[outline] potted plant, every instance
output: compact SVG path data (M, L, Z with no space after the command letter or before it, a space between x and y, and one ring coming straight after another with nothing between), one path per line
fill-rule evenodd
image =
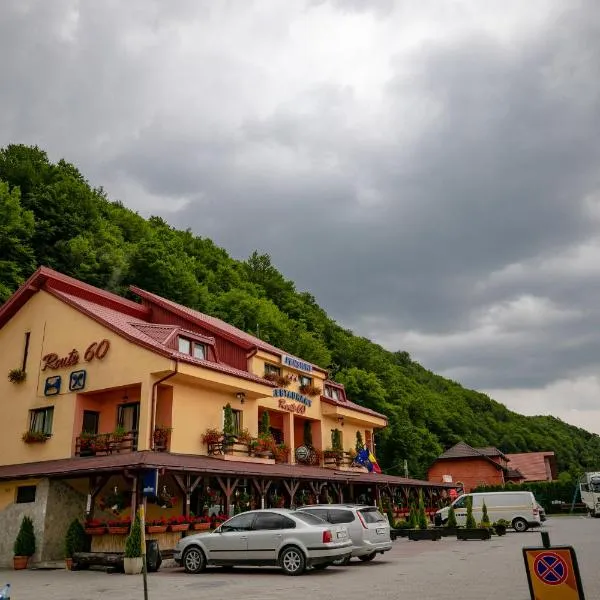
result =
M169 530L172 532L183 532L188 530L190 526L189 518L183 515L178 516L169 518L168 522L169 526Z
M417 529L414 529L409 532L409 539L414 541L419 540L440 540L442 536L440 531L436 529L429 529L429 523L426 512L423 494L422 490L419 490L418 504L418 508L413 517L413 522L416 516L416 521Z
M309 385L304 385L299 388L300 392L303 394L310 396L317 396L321 394L322 390L322 389L311 384L307 384Z
M285 443L275 444L274 451L274 457L276 462L281 463L287 462L289 455L290 448Z
M106 530L106 524L104 521L96 519L87 519L84 525L84 530L87 535L101 535L105 534Z
M108 528L108 533L112 535L127 535L129 532L131 524L131 519L129 516L121 519L113 520L109 520L107 524Z
M222 437L222 432L215 428L207 428L202 436L202 442L208 446L214 445L220 441Z
M167 531L168 524L165 518L160 518L149 521L146 525L146 533L151 534L161 534Z
M126 574L140 574L143 568L142 549L141 545L142 541L141 521L138 513L136 516L125 544L124 561L124 570Z
M26 431L22 436L22 441L27 444L42 443L46 442L49 439L50 435L43 432L37 431Z
M215 529L228 519L227 515L223 513L219 513L219 514L213 516L211 520L211 524L213 529Z
M96 436L95 434L87 432L82 432L79 438L79 446L80 450L79 452L80 456L90 456L94 454L93 442Z
M153 437L154 445L154 449L158 451L163 451L167 449L169 435L173 428L161 425L157 425L154 430Z
M453 506L450 506L448 514L448 518L446 523L442 530L442 536L452 536L456 535L457 529L457 523L455 511Z
M472 504L472 496L467 496L466 513L466 525L464 529L457 529L457 539L462 540L489 540L491 537L491 533L488 526L480 527L477 526L473 513Z
M23 516L21 523L20 528L13 547L14 553L13 565L15 570L21 570L27 568L30 557L34 555L36 550L36 542L33 522L31 518L27 516Z
M510 525L509 521L502 519L500 519L493 524L493 528L495 532L498 536L502 536L506 534L507 529Z
M65 538L65 558L67 571L72 569L73 557L75 553L82 552L86 549L86 538L84 528L78 519L74 519L69 526Z
M224 408L223 445L225 453L232 453L233 447L237 440L235 433L235 427L234 423L233 410L229 402Z
M26 378L26 373L23 369L19 368L13 368L8 373L8 378L11 383L19 383L23 382Z

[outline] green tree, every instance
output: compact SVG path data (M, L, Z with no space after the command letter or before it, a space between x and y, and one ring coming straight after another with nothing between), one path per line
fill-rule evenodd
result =
M357 430L356 435L355 449L357 453L364 449L364 445L362 435L360 430Z
M311 421L306 420L304 423L303 438L303 442L306 447L312 448L313 444L312 431L312 426Z
M127 558L137 558L142 556L142 535L141 522L139 514L136 515L129 534L126 538L124 556Z
M482 516L481 525L488 527L491 525L490 521L487 508L485 501L483 502L482 511Z
M223 432L227 443L231 443L236 433L235 428L234 422L233 411L230 403L227 403L224 409L224 425Z
M418 508L418 525L419 529L428 529L429 523L426 512L423 493L422 489L419 489Z
M477 524L473 515L473 501L472 496L468 496L466 502L466 528L476 528Z
M34 555L36 550L36 541L33 522L31 518L27 516L23 516L21 523L20 528L13 547L15 557L16 556L25 556L30 557Z
M65 538L65 558L72 558L75 553L84 551L86 547L86 536L84 528L80 521L78 519L74 519L69 526Z
M446 523L446 527L450 528L454 528L453 529L457 527L457 523L455 511L453 506L449 506L448 518Z
M11 294L31 273L35 268L35 255L31 245L34 233L34 216L32 212L21 207L19 188L10 189L8 184L0 180L0 304L7 300Z
M263 411L260 424L259 433L263 435L270 435L270 419L269 412L265 410L266 411Z

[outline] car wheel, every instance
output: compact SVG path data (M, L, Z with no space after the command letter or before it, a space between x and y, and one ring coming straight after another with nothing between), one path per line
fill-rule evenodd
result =
M289 546L283 550L280 556L280 565L286 575L295 576L300 575L306 570L306 561L303 552L298 548L294 546Z
M526 520L522 518L515 518L512 523L513 528L517 532L524 532L529 528L528 524Z
M330 566L331 566L332 563L321 563L313 566L314 569L317 570L324 570Z
M357 557L363 562L367 562L371 561L375 558L376 554L376 553L366 555Z
M182 557L182 563L186 573L193 574L198 574L205 570L206 566L206 562L204 554L201 549L196 546L192 546L186 549Z
M348 556L341 558L334 561L333 562L332 564L336 566L345 566L349 564L351 557L352 556Z

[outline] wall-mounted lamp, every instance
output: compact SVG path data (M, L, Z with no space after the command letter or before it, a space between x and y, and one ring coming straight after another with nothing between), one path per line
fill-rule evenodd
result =
M243 392L240 392L236 393L236 395L237 400L242 404L246 403L245 402L245 393Z
M337 419L338 423L342 426L344 426L344 417L342 416L338 416Z

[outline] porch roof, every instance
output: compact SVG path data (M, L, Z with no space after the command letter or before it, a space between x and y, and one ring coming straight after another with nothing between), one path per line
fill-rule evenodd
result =
M187 455L146 451L91 457L81 457L12 465L0 466L0 480L20 479L39 477L73 477L118 471L126 469L136 470L143 469L167 469L172 471L204 473L210 475L249 477L270 477L274 479L302 479L364 484L403 485L437 488L454 488L455 484L437 483L389 475L359 472L357 473L312 466L283 464L270 464L224 460L207 456Z

